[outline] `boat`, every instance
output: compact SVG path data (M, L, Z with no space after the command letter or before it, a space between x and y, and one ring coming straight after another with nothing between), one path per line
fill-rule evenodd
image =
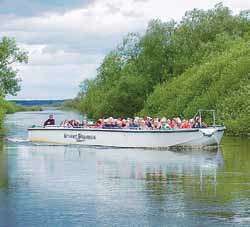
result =
M91 128L66 128L57 126L49 127L34 127L28 129L28 140L33 142L68 145L73 144L111 147L142 148L166 148L176 146L202 146L219 145L221 141L225 128L224 126L218 126L202 128L179 129L162 131L160 130L146 130L124 129L113 129Z
M68 128L57 126L35 127L28 128L28 140L32 142L68 145L75 144L91 146L117 147L124 148L155 148L182 147L184 146L193 147L209 146L214 145L218 146L220 143L226 127L215 124L215 115L214 110L206 110L213 112L213 125L209 127L203 128L173 129L175 130L151 130L129 129L115 129L93 128ZM201 112L205 110L199 110L198 112L201 118Z

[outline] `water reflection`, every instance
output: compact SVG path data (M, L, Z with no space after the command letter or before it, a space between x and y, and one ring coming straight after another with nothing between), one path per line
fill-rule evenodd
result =
M190 177L198 175L200 176L200 181L206 175L210 175L215 173L217 168L223 166L223 155L221 151L213 152L187 151L183 152L163 151L156 151L128 149L124 150L114 149L107 149L107 150L97 153L98 162L97 164L98 170L100 174L110 178L127 178L144 180L151 181L149 180L158 181L167 181L172 178L178 178L183 176Z
M10 132L10 138L21 138L22 143L15 139L16 142L8 142L0 152L0 180L1 184L0 189L0 226L131 226L221 226L250 225L250 164L249 140L225 138L220 149L213 151L199 150L165 151L134 149L118 149L69 146L38 146L25 142L27 122L22 126L24 120L30 117L31 113L26 115L21 113L15 118L21 120L16 123L12 118L7 119L7 124L14 124ZM33 121L38 121L39 116L35 116Z
M5 154L3 141L4 140L0 139L0 188L2 188L7 187L8 183L7 169L7 165L6 156Z
M147 195L157 200L164 200L164 198L167 194L178 193L185 193L191 196L197 194L209 196L211 193L214 197L217 192L217 172L223 168L223 152L219 149L215 152L187 151L183 152L163 151L127 150L124 152L117 150L109 150L97 154L98 158L97 167L98 175L102 176L102 180L113 179L118 179L122 180L126 179L135 180L141 180L143 183L144 189Z
M243 210L250 205L250 172L247 163L250 159L249 154L242 150L233 149L226 146L215 151L195 151L191 150L179 151L163 151L132 149L108 149L71 146L66 147L60 146L48 146L18 145L14 143L7 146L10 165L9 188L9 195L11 203L16 208L17 216L21 215L26 206L26 211L39 203L39 209L60 209L66 218L76 214L85 219L83 214L92 210L88 220L90 225L101 225L110 223L117 215L122 218L116 220L118 226L123 221L127 226L137 221L138 216L145 215L151 219L140 220L140 224L149 226L153 223L160 225L166 222L174 224L179 217L180 224L187 221L191 224L212 220L219 223L228 223L241 220L245 221L249 210ZM29 202L24 201L20 195L31 198ZM12 199L17 198L18 203Z

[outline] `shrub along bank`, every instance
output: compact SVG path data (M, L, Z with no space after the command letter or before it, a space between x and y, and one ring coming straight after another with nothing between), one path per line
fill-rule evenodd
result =
M227 127L227 132L231 134L240 135L246 135L250 133L249 127L250 117L250 85L249 81L250 77L250 42L240 41L220 54L210 56L207 61L200 65L192 67L178 77L170 81L157 86L152 94L148 97L143 109L140 113L144 115L146 114L164 116L162 115L173 116L180 115L184 117L191 117L199 108L212 109L216 109L219 123L224 122Z
M153 20L149 22L147 30L144 35L130 34L125 37L121 45L107 55L98 69L96 78L90 80L86 80L81 83L79 93L74 101L67 103L67 106L74 107L94 119L111 116L116 117L132 117L138 114L142 115L163 116L170 118L179 115L186 118L191 118L199 108L212 108L216 110L220 121L225 123L228 128L227 132L237 135L249 135L249 80L250 66L249 62L250 20L249 11L244 11L237 15L233 15L229 8L219 4L207 11L195 9L186 13L180 22L173 21L165 22L158 20ZM210 120L206 116L205 120Z

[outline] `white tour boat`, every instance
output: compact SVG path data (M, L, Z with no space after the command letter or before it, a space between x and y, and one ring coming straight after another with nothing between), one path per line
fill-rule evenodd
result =
M215 116L213 126L205 128L173 129L175 130L150 130L128 129L113 129L91 128L67 128L58 126L40 127L33 127L28 129L28 139L32 142L41 142L53 144L62 144L66 145L71 144L89 145L98 146L116 147L143 148L165 148L175 146L200 146L219 145L221 141L225 128L224 126L215 126Z
M123 129L110 129L88 128L70 128L58 127L54 127L36 127L28 129L28 139L32 142L41 142L55 144L78 144L85 145L104 146L119 147L142 148L164 148L174 146L196 146L219 145L226 127L218 126L205 128L179 129L162 131L160 130L145 130Z

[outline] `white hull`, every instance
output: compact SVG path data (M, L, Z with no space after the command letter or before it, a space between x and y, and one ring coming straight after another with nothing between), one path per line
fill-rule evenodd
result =
M28 131L29 134L28 139L32 142L41 142L53 144L61 144L65 145L74 144L99 146L116 147L146 148L164 148L174 146L199 146L216 145L220 144L224 131L225 127L214 127L199 129L182 129L165 131L147 130L136 130L114 129L102 129L80 128L45 127L47 128L29 128Z

